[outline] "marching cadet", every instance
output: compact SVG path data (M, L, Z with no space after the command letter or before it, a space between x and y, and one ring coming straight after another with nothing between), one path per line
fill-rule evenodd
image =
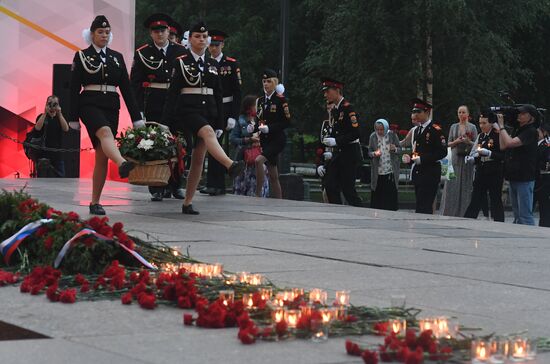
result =
M447 155L447 146L445 137L440 126L434 123L430 118L431 111L434 106L420 99L412 99L413 106L412 113L417 115L415 120L420 124L415 128L413 155L403 154L403 161L404 163L413 165L412 170L412 180L415 187L416 203L416 213L433 214L433 207L441 177L441 165L439 161Z
M323 94L327 102L334 105L330 112L330 123L327 135L321 142L327 147L332 148L330 162L323 171L318 168L318 174L324 173L324 184L328 202L335 204L342 204L341 191L349 205L362 207L363 203L356 190L355 184L357 169L361 162L361 154L359 141L360 133L358 119L353 107L342 95L344 84L333 79L321 78Z
M241 99L241 82L240 67L237 60L228 56L223 53L224 43L228 35L222 31L216 30L212 30L208 32L211 37L211 42L208 48L211 57L218 62L219 72L222 84L223 96L223 123L222 128L215 131L220 144L223 144L223 134L224 130L228 131L234 128L239 114ZM221 195L225 194L225 168L209 155L206 187L199 192L211 195Z
M504 153L500 149L499 132L493 128L493 123L497 122L497 118L494 113L487 111L483 111L479 118L479 124L481 131L477 138L469 155L465 157L466 163L476 162L471 201L463 217L476 219L488 192L490 199L490 203L491 215L495 221L504 222L504 210L502 202L503 168Z
M328 204L328 199L326 194L326 190L324 180L324 176L326 172L327 167L331 160L333 155L332 152L332 147L327 147L321 142L332 133L332 129L334 125L334 121L332 118L331 111L334 106L333 104L327 101L326 104L327 118L321 123L320 137L316 151L317 157L317 166L316 170L317 174L321 179L321 187L323 202Z
M127 70L122 54L107 47L112 37L110 23L105 16L99 15L93 21L89 30L84 30L84 35L90 46L83 50L77 51L72 62L70 89L70 106L69 121L77 121L81 119L87 130L95 151L95 162L93 176L92 197L89 209L91 214L100 215L105 215L105 211L100 203L100 199L107 173L109 159L117 164L120 177L125 179L134 167L133 163L126 161L121 155L113 138L117 134L120 103L117 87L119 87L135 127L139 127L144 125L140 111L132 92Z
M150 16L144 21L144 26L150 30L151 41L136 50L130 76L131 83L139 105L144 113L146 121L160 122L171 79L171 68L174 60L186 51L184 47L169 40L170 26L174 21L167 15L158 13ZM184 194L180 172L175 170L167 187L149 187L152 201L162 201L163 197L169 197L171 193L176 199L184 199Z
M538 130L539 134L537 163L539 173L535 183L535 190L534 190L536 199L539 205L539 211L540 215L539 226L550 227L550 122L543 122Z
M162 120L170 124L173 130L182 131L189 131L196 139L192 157L182 209L182 213L195 215L200 213L192 208L192 200L201 177L205 155L207 151L219 162L225 167L232 179L240 174L244 168L244 162L234 162L226 154L216 138L215 130L221 129L223 125L222 91L217 62L205 54L208 36L208 31L204 22L199 22L190 28L189 41L189 47L184 54L176 58L173 64L172 77L164 109Z
M288 104L284 95L284 86L280 84L276 72L271 69L265 69L262 78L262 82L264 94L256 100L257 122L255 125L249 125L249 132L259 132L260 137L261 153L255 160L256 174L256 196L261 198L265 179L265 174L264 165L266 165L269 175L269 182L272 198L282 198L282 193L277 165L279 155L283 150L286 144L286 135L284 130L290 125L290 114Z
M174 43L181 44L182 39L183 35L183 29L181 25L179 23L172 19L172 20L169 24L169 40Z

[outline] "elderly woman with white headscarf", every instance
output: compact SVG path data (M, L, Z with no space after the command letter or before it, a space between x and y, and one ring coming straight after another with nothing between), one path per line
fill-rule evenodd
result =
M372 159L371 166L371 208L374 208L394 211L398 209L398 194L397 189L399 180L400 168L400 159L399 155L401 148L398 136L390 130L388 121L384 119L378 119L375 123L375 131L370 135L369 144L369 155Z

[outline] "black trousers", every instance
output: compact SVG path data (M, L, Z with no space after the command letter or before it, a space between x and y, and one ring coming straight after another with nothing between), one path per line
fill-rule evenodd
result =
M538 178L536 182L535 191L535 195L537 202L539 205L539 211L540 215L539 226L546 227L550 227L550 174L541 174Z
M385 210L398 211L398 193L395 182L393 172L386 175L378 175L377 183L375 190L371 192L371 208L381 209Z
M342 200L340 194L341 191L349 205L354 206L363 207L362 199L359 197L355 188L355 184L357 168L360 162L359 144L356 143L342 148L341 152L337 153L329 163L326 168L326 173L324 177L324 182L327 198L329 203L338 204L342 204Z
M421 165L414 166L413 175L413 181L415 188L416 206L415 213L433 214L433 204L435 200L441 179L441 167L440 163L433 163L435 164Z
M503 184L502 165L501 163L489 167L483 166L476 166L476 175L473 184L473 189L470 203L463 217L476 219L481 209L484 198L486 199L487 191L489 194L489 200L491 215L495 221L504 222L504 210L501 197ZM499 162L490 162L494 164Z

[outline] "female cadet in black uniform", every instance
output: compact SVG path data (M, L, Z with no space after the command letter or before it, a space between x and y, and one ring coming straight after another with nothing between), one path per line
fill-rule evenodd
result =
M206 151L227 169L232 179L241 173L244 168L244 162L234 162L227 156L217 140L214 130L221 129L223 124L222 93L221 82L218 72L218 62L204 54L207 46L208 32L206 26L202 21L190 28L189 47L186 52L174 61L172 72L172 79L168 93L163 114L163 123L171 126L172 131L190 131L196 138L195 144L192 154L184 201L182 207L182 213L195 215L200 213L192 208L192 200L200 180Z
M118 150L114 137L117 134L120 102L116 87L119 87L126 104L135 127L144 125L141 115L131 90L128 73L122 54L107 47L111 37L109 22L105 16L99 15L93 21L90 28L90 46L86 49L76 52L72 65L71 84L70 94L71 98L70 105L70 121L77 121L79 117L85 125L95 150L95 161L93 179L92 199L89 207L91 214L104 215L105 211L99 202L107 173L109 158L117 164L120 177L126 178L134 165L123 158Z
M486 197L489 191L491 215L495 221L504 222L504 211L502 202L503 170L503 165L504 153L500 150L499 135L498 131L493 128L493 123L497 121L496 114L485 111L479 116L479 123L481 131L469 155L465 157L466 163L476 162L475 175L473 183L473 189L471 197L471 201L465 212L465 217L470 218L477 218L483 202L484 197Z
M265 69L263 76L263 83L264 95L258 98L256 103L257 113L257 122L252 131L259 131L260 135L260 141L262 152L256 159L256 196L261 197L265 176L264 164L266 165L269 173L269 183L273 198L282 198L282 192L279 180L277 165L278 156L283 150L286 143L286 136L284 131L290 124L290 115L287 101L283 95L284 89L283 85L279 83L276 72L270 69Z

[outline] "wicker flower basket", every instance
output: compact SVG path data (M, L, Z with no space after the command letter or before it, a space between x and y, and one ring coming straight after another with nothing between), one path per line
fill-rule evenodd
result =
M177 159L150 161L141 163L130 158L126 158L130 161L136 164L135 168L130 171L128 179L130 184L152 186L166 186L171 175L170 162L175 163Z

